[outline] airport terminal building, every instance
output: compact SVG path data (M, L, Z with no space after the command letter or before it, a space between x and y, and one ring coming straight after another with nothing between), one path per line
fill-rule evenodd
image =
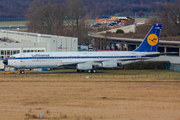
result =
M2 60L8 56L18 53L35 52L58 52L73 51L77 51L78 47L78 38L73 37L69 37L52 35L35 33L23 32L14 31L6 30L0 30L0 55L1 60Z

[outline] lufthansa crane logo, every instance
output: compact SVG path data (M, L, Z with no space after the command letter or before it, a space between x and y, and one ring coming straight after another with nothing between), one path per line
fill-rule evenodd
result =
M158 44L158 38L156 34L150 34L147 39L147 41L149 45L154 46Z

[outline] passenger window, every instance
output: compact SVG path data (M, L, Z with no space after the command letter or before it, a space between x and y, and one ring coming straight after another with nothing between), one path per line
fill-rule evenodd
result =
M1 50L1 55L4 55L4 50Z
M13 54L16 54L16 50L13 50Z

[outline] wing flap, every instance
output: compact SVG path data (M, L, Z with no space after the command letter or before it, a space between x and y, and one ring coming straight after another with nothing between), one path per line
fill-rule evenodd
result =
M138 57L136 58L128 58L122 59L118 59L117 62L118 63L126 61L139 60L145 60L150 58L145 57L144 59L143 57L139 58Z

